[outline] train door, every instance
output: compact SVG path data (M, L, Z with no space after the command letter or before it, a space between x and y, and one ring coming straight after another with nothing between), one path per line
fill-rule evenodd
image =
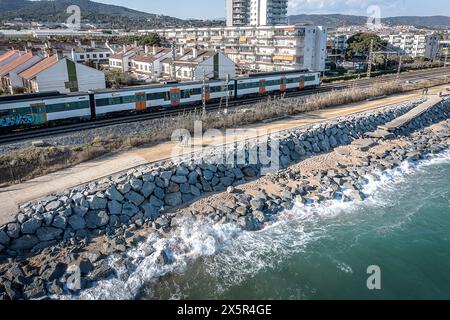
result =
M286 77L282 77L281 79L280 88L280 92L285 92L287 87L287 81Z
M170 89L170 96L171 104L172 106L176 106L180 105L181 97L181 90L178 88L174 88Z
M299 86L300 89L304 89L305 87L305 79L304 77L300 77Z
M266 83L265 79L263 79L259 81L259 92L260 94L264 94L266 91Z
M146 97L145 92L139 92L135 94L136 98L136 108L135 108L137 112L141 111L145 111L147 108L146 101Z
M206 104L207 102L208 104L208 100L209 101L211 97L211 93L209 92L211 92L210 87L207 83L204 87L202 95L203 102L204 100Z
M43 124L47 122L47 116L45 103L41 102L42 103L34 103L30 105L32 114L33 121L32 121L34 125L39 125Z

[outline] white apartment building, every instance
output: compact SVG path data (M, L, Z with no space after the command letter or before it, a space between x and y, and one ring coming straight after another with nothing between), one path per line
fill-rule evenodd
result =
M256 26L277 25L282 25L287 23L287 10L288 0L227 0L227 27L252 25Z
M329 36L329 40L333 47L331 48L339 51L342 53L346 51L348 47L348 43L347 42L350 37L350 35L346 34L332 34Z
M399 33L401 34L382 35L381 38L389 43L389 45L393 47L394 50L398 50L401 54L413 57L417 57L422 56L430 59L434 59L437 57L439 49L439 37L437 33L425 34Z
M118 52L114 54L112 54L109 58L109 66L110 68L118 70L122 72L130 72L133 66L132 61L133 58L140 53L141 49L137 47L130 47L124 46L122 52Z
M228 27L175 29L164 29L142 30L141 33L154 32L174 43L179 47L200 47L205 50L221 50L240 68L245 71L260 72L282 71L286 70L307 69L314 71L325 71L327 32L326 28L319 26L297 25L283 26L262 26Z

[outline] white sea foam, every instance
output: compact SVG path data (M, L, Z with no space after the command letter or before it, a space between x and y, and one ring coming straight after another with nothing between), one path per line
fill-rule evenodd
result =
M431 157L416 164L405 162L398 168L377 173L379 180L367 175L369 182L362 190L367 197L366 201L360 203L331 200L319 204L307 205L296 204L293 209L280 213L275 221L259 232L243 232L236 225L201 222L186 218L181 227L176 228L167 239L159 237L155 234L150 234L145 242L126 253L127 257L126 261L112 257L108 260L118 273L118 278L100 281L92 288L83 290L77 298L86 299L134 299L143 285L156 282L159 278L171 273L182 274L189 264L201 257L206 259L202 260L203 267L217 284L213 290L215 295L219 295L264 270L274 268L291 256L304 250L306 246L312 242L328 236L327 231L331 224L352 223L351 214L366 206L386 206L393 198L386 197L399 183L403 183L408 176L431 165L450 162L450 149L445 152ZM171 248L175 258L173 264L163 266L157 262L157 257L164 248ZM346 273L353 273L352 268L343 262L337 262L337 268ZM183 297L182 289L178 288L170 296L175 299ZM338 218L351 215L341 223Z

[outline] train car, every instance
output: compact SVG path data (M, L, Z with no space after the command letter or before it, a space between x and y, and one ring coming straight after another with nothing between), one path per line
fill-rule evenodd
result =
M66 122L91 119L91 111L89 94L85 93L81 94L61 94L58 92L45 93L26 95L7 96L0 99L0 128L4 131L8 131L21 128L29 128L52 124L53 123Z
M99 91L95 93L95 112L97 117L101 117L112 116L117 113L143 112L168 108L173 108L182 106L197 105L201 104L204 98L207 103L221 98L227 95L227 89L229 95L233 97L234 91L234 83L226 84L225 81L214 81L199 82L171 83L160 85L154 85L115 90Z
M247 76L238 78L236 80L237 89L236 98L240 98L248 96L267 94L278 92L283 92L293 90L303 90L301 89L316 87L320 85L320 72L310 72L307 70L294 70L292 71L287 71L264 73L251 74Z

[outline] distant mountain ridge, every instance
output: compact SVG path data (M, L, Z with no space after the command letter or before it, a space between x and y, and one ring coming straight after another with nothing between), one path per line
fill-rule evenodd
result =
M69 16L66 12L67 8L72 5L76 5L80 7L81 11L82 22L89 22L105 28L132 28L134 29L143 28L204 25L204 22L200 20L185 20L163 15L147 13L119 6L100 3L88 0L43 0L39 1L19 0L0 0L0 21L10 21L19 18L27 22L65 23Z
M65 23L69 15L65 10L71 5L77 5L81 8L82 22L91 23L103 28L126 29L134 29L199 26L225 26L224 20L209 21L197 20L185 20L173 17L143 12L115 5L99 3L89 0L42 0L38 1L22 0L0 0L0 22L10 21L19 18L26 22ZM334 28L342 26L355 25L364 25L367 21L367 17L341 14L302 14L289 16L289 23L306 23ZM442 16L419 17L415 16L402 16L381 19L383 23L389 25L411 25L421 28L425 27L434 28L450 28L450 17Z
M367 23L367 16L361 16L337 14L301 14L299 15L293 15L289 16L289 23L306 23L325 26L331 28L353 25L363 25ZM428 27L429 28L446 28L450 27L450 17L444 16L431 16L427 17L409 16L401 16L397 17L382 18L382 23L390 26L407 25L411 25L420 28Z

